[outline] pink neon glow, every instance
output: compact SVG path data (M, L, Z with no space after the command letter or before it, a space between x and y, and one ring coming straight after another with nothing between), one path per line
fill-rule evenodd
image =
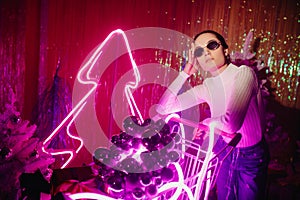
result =
M213 156L213 152L212 151L214 143L215 126L214 122L209 125L209 143L204 161L200 171L197 175L198 177L196 185L195 197L191 198L191 197L188 198L193 199L199 199L200 196L202 191L201 190L200 192L203 181L206 177L206 173L209 166L208 165L209 162ZM181 126L183 124L181 123L186 123L188 125L196 128L200 126L196 123L192 123L189 121L182 119L176 114L171 114L164 120L167 122L170 120L176 121L180 123ZM204 197L205 200L208 198L208 194L210 189L210 180L209 178L206 182ZM169 183L171 184L175 187L179 187L178 185L176 186L176 183L172 182L174 183ZM184 139L185 135L183 132L182 136ZM187 148L189 147L183 147L183 150ZM187 185L183 184L183 188ZM186 191L188 195L189 195L189 191ZM208 172L208 177L210 174L210 172ZM180 171L176 168L179 173ZM163 187L159 189L164 189ZM176 192L173 196L175 196Z
M63 168L64 168L70 163L74 156L74 150L67 150L63 151L59 150L54 150L48 151L44 148L49 144L51 140L58 132L62 126L58 129L57 127L43 143L43 145L42 150L46 153L48 153L52 155L61 155L68 154L70 155L66 162L60 167ZM80 143L79 147L75 150L75 153L78 153L81 148L82 148L83 144L83 142L81 138L74 136L70 133L70 127L73 122L80 112L84 106L86 104L83 104L75 114L73 118L70 121L67 126L67 135L68 135L72 138L79 141Z
M175 168L178 174L178 179L180 179L176 182L171 182L167 183L160 188L158 190L158 194L162 193L170 189L176 189L175 193L173 195L170 199L171 200L177 200L183 190L186 192L190 200L194 200L196 198L194 198L190 188L184 183L184 179L182 170L181 166L177 163L174 163ZM70 194L69 197L70 198L74 200L79 199L88 199L107 200L118 200L101 194L96 193L92 193L84 192L82 193L80 193ZM156 199L158 198L154 198L152 199Z
M180 116L177 114L173 113L173 114L168 115L165 120L166 124L167 123L172 119L177 118L175 119L180 119ZM182 138L186 138L184 128L182 123L179 123L181 131L181 136ZM182 157L183 159L184 155L184 152L186 152L187 147L184 145L182 145L181 153L182 152L181 158Z
M133 58L128 40L125 33L122 30L118 29L109 34L107 38L104 41L95 51L92 55L90 59L85 63L79 72L77 78L80 83L85 84L89 84L93 85L92 89L80 100L78 104L81 104L86 101L86 100L90 95L97 87L98 83L94 81L91 80L90 74L96 62L101 55L102 53L102 49L111 38L116 34L121 34L124 40L126 47L133 69L135 78L135 82L128 82L124 90L128 102L130 107L131 112L131 116L132 115L136 116L136 113L140 119L143 120L143 119L139 110L137 107L131 92L131 89L133 89L137 88L138 84L140 81L140 74L138 70L137 66ZM91 65L86 74L86 78L88 81L83 80L82 81L81 76L86 69L90 65L91 63Z
M67 126L67 135L70 135L68 136L76 140L80 141L80 145L79 146L75 152L78 153L83 146L83 140L79 137L72 135L70 131L70 127L76 118L79 114L82 109L84 108L85 104L83 104L79 110L80 111L76 112L74 116L70 122Z
M112 37L116 34L121 34L125 42L126 48L129 55L130 59L133 69L135 77L135 82L128 82L124 90L128 102L130 107L131 115L138 115L143 123L143 119L139 110L134 100L131 90L136 89L140 80L140 75L136 64L133 58L127 37L123 31L119 29L116 30L111 32L99 47L94 51L92 55L89 59L82 67L78 72L77 79L81 84L86 85L92 85L92 87L73 108L70 112L48 137L44 140L42 150L46 153L53 155L58 155L69 154L70 156L68 160L63 164L61 168L63 168L67 166L73 158L74 154L79 152L83 145L83 143L80 138L73 135L69 132L69 129L74 120L79 114L84 106L88 98L96 89L98 84L97 81L92 80L90 76L91 72L95 65L98 59L102 54L102 49ZM80 140L80 146L75 150L47 150L47 146L48 146L50 142L59 132L67 123L67 132L70 137L76 140ZM84 77L84 79L81 78Z
M158 190L158 194L162 193L170 189L176 189L175 193L173 195L170 199L173 200L177 200L180 195L183 189L184 190L186 191L188 195L190 200L194 199L191 191L189 187L184 183L184 179L183 172L181 167L178 163L174 163L174 165L178 175L178 181L176 182L170 182L165 184L161 187Z
M90 199L105 200L117 200L117 199L109 197L108 196L96 193L84 192L80 193L70 194L71 195L67 196L73 200L80 199Z
M209 143L207 151L207 153L203 162L203 164L201 168L197 182L197 185L195 193L195 199L198 199L200 195L201 186L206 175L206 172L208 168L208 164L211 159L213 156L213 152L212 152L214 141L214 134L215 124L213 123L212 122L209 126L209 131L210 129L209 136ZM210 187L209 187L210 182L209 179L206 183L205 192L204 198L205 200L208 198L208 194Z

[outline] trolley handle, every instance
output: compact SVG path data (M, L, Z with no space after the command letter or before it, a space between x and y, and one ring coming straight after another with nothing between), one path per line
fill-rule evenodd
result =
M187 125L191 127L198 128L206 131L209 130L209 127L201 123L199 123L189 120L181 118L177 118L173 117L169 120L176 122L181 123L185 125ZM241 138L241 134L239 133L240 137L239 135L238 137L236 133L232 134L226 132L216 128L214 129L216 134L224 136L232 139L232 140L237 137L237 141L235 145L234 146L236 146L238 142L239 142ZM232 146L234 145L230 145Z
M232 140L228 143L229 146L236 147L236 146L240 141L242 137L241 133L236 133Z

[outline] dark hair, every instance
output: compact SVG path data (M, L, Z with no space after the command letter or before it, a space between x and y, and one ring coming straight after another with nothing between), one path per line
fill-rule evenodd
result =
M223 36L217 32L212 30L206 30L204 31L203 31L195 35L197 36L194 37L194 41L201 35L206 33L210 33L216 36L216 38L220 41L222 46L223 46L224 49L227 49L228 47L228 46Z

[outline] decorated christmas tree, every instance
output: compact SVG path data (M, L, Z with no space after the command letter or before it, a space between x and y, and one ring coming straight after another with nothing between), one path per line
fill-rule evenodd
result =
M54 160L51 156L42 152L42 145L39 141L39 139L33 137L36 129L36 125L30 124L30 122L21 118L16 106L17 102L13 90L9 87L8 101L5 105L5 107L1 109L0 118L0 190L0 199L19 199L21 196L20 184L19 177L24 173L34 173L38 171L42 174L45 180L49 180L51 175L51 171L48 167Z

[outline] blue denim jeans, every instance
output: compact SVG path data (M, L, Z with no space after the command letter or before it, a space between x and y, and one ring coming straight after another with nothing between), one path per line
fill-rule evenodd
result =
M252 146L243 148L235 148L223 162L216 182L217 188L217 192L218 200L257 200L264 199L265 195L265 191L267 183L267 174L269 159L269 153L267 144L264 139L256 144ZM214 148L214 152L217 152L225 146L226 142L220 137L217 142ZM220 154L221 159L229 150L227 147L226 150Z

